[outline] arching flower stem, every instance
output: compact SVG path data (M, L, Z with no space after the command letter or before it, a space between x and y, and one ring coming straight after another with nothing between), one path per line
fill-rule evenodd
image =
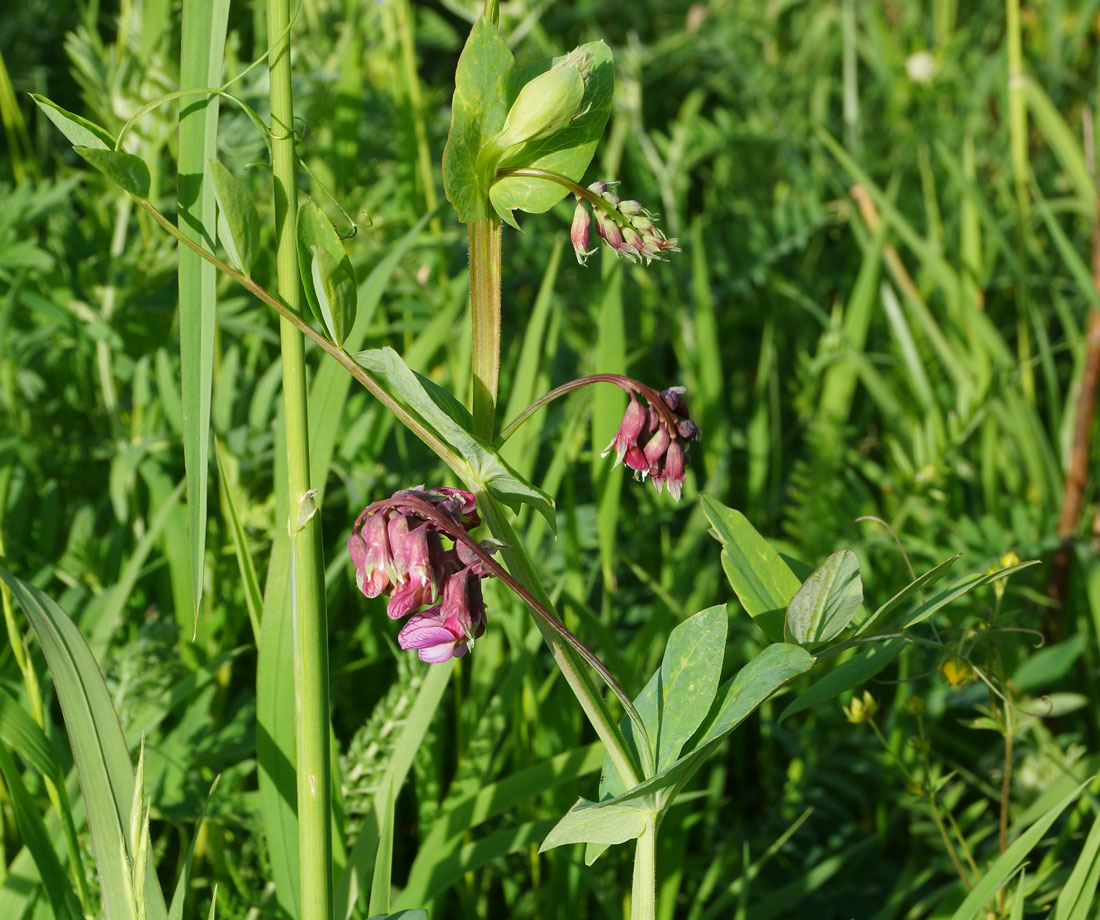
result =
M572 380L553 389L532 403L504 427L494 444L495 449L499 449L523 423L529 419L533 414L555 399L580 388L598 383L610 383L619 387L629 394L634 393L641 395L658 414L670 431L675 431L677 426L677 418L661 397L658 391L638 381L620 374L594 374Z

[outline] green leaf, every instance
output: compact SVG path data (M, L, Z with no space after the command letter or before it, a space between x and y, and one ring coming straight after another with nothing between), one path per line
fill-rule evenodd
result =
M114 148L116 141L107 130L88 120L64 109L42 95L31 93L31 97L39 108L56 127L60 130L73 146L93 149L110 150Z
M388 914L371 916L368 920L429 920L429 914L427 910L421 909L407 909Z
M675 627L669 637L659 672L659 729L655 740L657 747L656 765L658 771L672 764L679 756L684 745L694 734L708 714L718 689L723 664L728 618L725 604L703 610Z
M661 813L673 800L677 792L724 737L730 733L762 703L788 681L812 667L814 659L804 648L777 642L766 647L718 690L717 702L696 732L697 742L691 745L688 752L636 786L614 797L595 803L580 800L569 813L583 812L583 822L575 816L566 823L564 817L552 834L554 846L569 842L608 843L601 835L624 832L632 826L627 820L627 813L632 809L642 816ZM602 829L597 811L605 808L611 813L610 828ZM590 864L601 850L591 847L586 858ZM586 833L588 837L578 837L577 833Z
M208 159L207 164L208 174L213 186L219 210L218 221L218 234L233 264L244 274L249 277L260 250L260 222L258 212L250 194L225 165L216 159Z
M1023 78L1022 85L1028 108L1040 130L1052 148L1067 177L1071 180L1077 194L1089 213L1095 211L1096 185L1087 163L1085 155L1075 130L1071 129L1044 90L1030 78Z
M861 648L855 655L835 668L813 684L786 707L780 715L780 720L862 684L890 664L906 646L907 642L904 638L895 638L885 642Z
M1086 648L1089 639L1083 632L1065 641L1039 650L1027 657L1012 675L1011 682L1016 690L1028 693L1051 690L1057 683L1065 678Z
M815 570L794 595L787 608L786 629L796 643L812 647L829 641L844 631L862 605L863 593L858 560L853 552L846 550L831 554L819 568Z
M354 320L356 308L356 284L350 269L350 262L346 260L338 262L322 247L314 245L310 247L312 255L311 280L321 317L330 338L336 345L341 347Z
M74 150L83 158L128 193L140 199L148 198L151 180L148 167L139 157L123 152L96 147L74 146Z
M558 173L579 182L589 166L610 114L614 95L613 54L603 41L581 45L573 54L580 52L588 55L590 69L585 81L584 95L578 110L581 114L557 131L534 139L506 152L497 165L501 168L539 168ZM491 185L490 196L495 211L511 223L510 212L515 209L531 213L543 213L568 194L568 190L555 182L524 177L507 177ZM564 60L563 56L515 72L510 82L516 94L526 82Z
M856 635L863 635L870 627L886 617L894 610L915 593L919 592L935 583L945 576L961 554L956 554L919 576L891 598L874 612L857 630Z
M528 483L506 464L488 444L472 434L469 413L449 395L412 371L391 347L360 352L351 358L367 370L386 379L393 390L418 417L443 441L463 458L469 469L468 486L484 486L516 512L522 504L532 505L556 531L556 521L552 499L541 490Z
M1014 874L1033 848L1038 844L1054 822L1070 803L1076 800L1089 781L1086 781L1053 806L1016 839L992 864L971 890L965 899L952 916L950 920L973 920L1008 879Z
M7 788L7 797L13 813L20 836L31 854L38 869L53 916L57 920L81 920L81 911L70 882L54 850L40 812L25 786L20 773L6 747L0 743L0 773Z
M55 785L61 786L61 772L51 745L46 735L30 715L21 707L16 699L6 689L0 688L0 740L19 754L22 759L45 777L55 782Z
M42 649L61 706L81 786L99 876L104 907L108 917L128 916L127 883L119 857L120 852L130 852L125 838L134 786L134 774L126 742L101 672L80 632L61 608L37 588L20 580L1 567L0 576L26 615ZM148 920L165 920L167 912L154 868L149 864L145 876L145 898Z
M185 245L178 250L178 269L182 418L190 555L193 634L198 633L198 614L203 598L208 500L209 449L217 308L216 268ZM213 184L205 167L208 160L217 156L217 130L220 105L219 96L203 94L185 97L178 111L179 143L176 173L177 225L181 233L212 254L217 231L217 202ZM189 90L221 85L229 0L182 3L180 30L180 89Z
M794 645L776 643L768 646L747 664L718 691L718 702L712 715L702 727L702 738L696 747L701 748L724 737L779 688L794 677L807 671L813 666L815 660L806 650Z
M211 799L220 779L220 773L212 783L206 798L188 848L169 908L168 920L182 920L185 903L190 887L193 859L195 849Z
M907 615L903 628L907 629L923 621L948 604L978 587L997 581L1025 568L1038 564L1038 560L1029 560L1016 565L980 575L969 575L918 606Z
M1100 878L1100 816L1098 816L1091 828L1073 869L1058 896L1052 920L1087 920L1095 904L1095 896Z
M643 832L649 814L644 810L625 804L592 803L581 798L554 827L546 837L540 847L540 853L561 845L576 843L591 843L605 846L622 843L637 838Z
M479 18L473 26L458 62L452 106L451 125L443 157L443 176L446 195L458 213L459 220L466 223L489 217L488 189L481 187L477 172L477 159L483 145L503 127L508 109L507 85L514 66L514 59L498 29L484 18Z
M332 341L340 345L347 336L355 317L356 295L354 270L337 232L327 217L315 203L307 202L298 209L296 233L301 277L311 311L318 322L323 325ZM324 254L318 256L316 249L320 249Z
M715 534L723 545L722 564L730 584L747 613L754 619L769 639L775 642L783 641L784 612L791 599L800 588L800 582L780 556L739 511L725 507L707 495L701 498L702 509L714 529Z
M648 734L657 771L674 762L679 756L685 742L691 738L710 711L720 681L728 621L725 604L703 610L677 625L670 634L660 666L633 701ZM621 794L626 790L609 756L605 755L598 795L601 801ZM628 743L636 753L640 739L636 736L633 722L625 715L619 723Z

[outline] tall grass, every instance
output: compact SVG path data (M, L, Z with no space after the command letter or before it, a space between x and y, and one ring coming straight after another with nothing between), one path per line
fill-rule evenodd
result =
M141 104L180 86L219 85L284 40L295 53L248 71L229 91L282 128L266 139L236 103L189 96L142 116L126 145L153 165L151 199L211 244L205 161L216 153L260 204L262 252L274 253L282 210L307 192L343 233L358 280L359 318L347 350L393 344L413 369L466 398L466 233L436 202L455 62L475 11L463 4L318 3L281 13L228 8L224 43L202 4L182 7L183 47L171 4L10 9L1 14L0 295L0 517L5 569L21 578L23 598L2 592L9 644L0 655L0 773L4 779L0 917L78 916L123 895L142 833L130 834L134 767L144 735L143 798L150 803L147 890L180 891L179 917L207 916L216 883L218 917L293 916L328 915L325 848L331 848L333 916L428 907L436 917L624 917L631 864L613 850L586 869L580 849L538 854L538 843L580 794L594 798L604 751L578 714L520 604L487 585L495 626L454 670L426 670L391 647L382 612L357 595L342 543L364 504L415 481L443 482L446 470L314 346L286 345L270 311L180 252L129 198L77 162L25 94L40 91L116 133ZM557 499L558 536L526 511L515 537L542 564L549 597L635 692L659 664L666 634L695 611L734 599L697 495L740 509L803 577L835 548L859 554L869 605L955 552L979 572L1010 550L1049 562L1054 551L1097 294L1089 259L1096 198L1081 136L1096 78L1096 3L955 5L757 4L730 0L695 7L503 4L502 27L520 61L539 59L603 35L617 52L618 105L588 179L617 176L634 197L656 202L685 252L670 266L576 265L561 248L571 209L503 231L507 257L497 399L507 419L545 389L586 372L619 370L661 385L685 382L703 434L679 508L634 487L597 458L622 416L622 396L589 388L554 403L506 445L505 457ZM965 596L934 619L939 645L909 649L872 683L882 741L830 703L779 719L788 699L768 704L693 781L694 801L661 828L657 917L952 917L970 901L937 817L974 892L989 881L992 911L1088 917L1097 870L1093 788L1067 799L1098 768L1096 486L1090 480L1072 536L1073 566L1055 612L1043 566ZM106 771L118 787L96 804L62 729L71 705L56 651L30 625L47 597L69 614L91 651L72 679L112 729ZM328 678L319 637L297 636L315 654L313 732L295 737L293 616L320 626L328 609ZM1008 702L974 680L954 687L940 674L948 650L997 675ZM761 636L734 600L726 656L732 668L761 649ZM291 548L286 511L310 488L318 490L308 552ZM330 778L332 830L297 806L308 775ZM297 272L263 254L254 271L291 303ZM268 65L288 65L294 115L269 100ZM1033 632L989 632L995 623L1027 631L1057 620L1057 642L1038 650ZM1016 846L1033 854L1025 876L991 868ZM269 183L268 144L281 159L278 197ZM312 609L289 603L292 586L315 597Z

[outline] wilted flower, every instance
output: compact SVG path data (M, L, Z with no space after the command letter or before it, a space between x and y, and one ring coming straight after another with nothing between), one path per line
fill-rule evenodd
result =
M475 638L484 632L486 620L480 580L489 573L478 554L458 540L451 549L444 548L436 519L428 519L407 507L409 497L432 505L437 512L464 530L480 524L473 493L448 487L429 491L419 487L397 492L390 500L369 506L357 521L348 543L360 590L370 598L388 592L387 614L395 620L414 613L397 637L402 648L419 650L422 660L439 663L465 654ZM486 541L480 545L489 553L499 548L495 541ZM429 609L415 612L434 603Z
M664 409L653 405L653 399L642 390L638 390L651 402L648 408L643 408L631 390L630 402L618 431L601 456L606 456L613 451L616 457L615 463L623 462L640 479L650 478L659 494L665 487L676 500L680 500L687 461L687 444L701 436L698 427L689 417L683 387L673 387L660 392L659 397Z
M589 249L591 218L582 201L578 200L571 227L570 236L577 260L581 265L585 264L588 256L595 252L595 249Z
M391 574L393 570L393 561L390 553L386 522L382 516L375 516L366 520L363 532L353 532L348 539L348 547L355 567L357 585L364 595L371 598L377 597L391 582Z
M646 410L638 403L633 394L630 394L630 401L619 428L615 436L607 448L602 452L603 457L614 450L615 456L615 465L623 461L624 457L631 446L635 446L647 420Z
M676 239L667 239L653 221L653 215L636 200L623 200L611 190L616 183L596 181L587 188L599 198L599 204L594 203L579 195L570 234L579 263L584 264L591 253L587 248L589 239L589 219L585 204L590 204L594 211L597 233L607 246L619 256L633 262L643 259L648 263L662 258L666 251L679 251Z

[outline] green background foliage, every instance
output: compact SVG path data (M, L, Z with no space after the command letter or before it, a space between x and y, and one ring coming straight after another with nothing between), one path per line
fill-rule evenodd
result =
M539 3L502 3L503 55L526 67L602 38L614 53L615 107L584 180L621 179L621 192L653 209L684 252L648 269L595 259L584 269L568 258L569 200L505 233L501 395L506 421L542 392L583 373L622 371L658 387L683 383L700 429L680 506L599 459L626 406L620 390L590 387L549 405L504 446L502 458L556 501L557 534L535 508L523 509L518 529L560 611L636 696L659 669L668 636L698 612L728 609L716 694L782 630L789 596L835 550L855 552L875 630L918 621L922 642L845 650L799 678L805 653L789 645L791 685L716 744L660 827L659 917L953 917L973 909L934 816L1005 914L1026 900L1026 916L1088 917L1099 863L1093 798L1071 794L1100 767L1100 596L1095 477L1086 485L1062 607L1046 594L1096 292L1088 264L1096 203L1081 126L1095 104L1098 41L1096 0L1025 3L1013 29L1002 4L813 2ZM218 917L285 917L293 856L274 827L289 819L285 693L291 649L275 649L257 674L265 596L285 591L288 547L274 499L286 482L280 443L278 326L270 312L221 277L209 353L187 373L210 374L215 463L195 454L210 476L203 580L195 584L184 477L184 397L176 246L115 185L79 157L27 94L38 92L116 134L143 104L180 86L179 3L31 2L0 12L0 523L4 567L70 614L100 669L133 762L144 734L153 859L165 893L190 864L182 917L206 917L216 882ZM455 484L444 467L316 349L309 350L311 448L324 528L330 641L337 909L374 877L376 839L392 796L393 910L429 907L434 917L622 917L631 871L625 847L585 868L583 844L538 850L579 797L598 800L603 754L543 650L529 614L498 585L486 584L490 630L455 667L430 669L398 649L382 604L357 593L343 542L365 504L417 482ZM348 350L392 348L422 380L468 400L466 229L441 207L455 67L477 10L458 1L305 0L294 24L295 106L302 200L313 200L340 236L357 310ZM86 910L100 903L89 832L97 806L82 799L62 718L64 688L19 606L5 605L10 641L0 654L2 760L0 918L42 918L74 907L47 882L62 871ZM258 206L259 230L246 223L252 277L272 288L269 148L245 110L222 98L214 154ZM177 105L174 101L141 116L123 146L150 167L139 189L167 213L177 206ZM262 8L230 6L223 80L265 52ZM949 655L964 658L1012 692L1012 716L979 680L951 687L938 672ZM880 735L845 720L841 706L858 684L877 698ZM266 70L250 70L229 90L266 118ZM752 564L750 526L766 538L773 585L738 582ZM1008 549L1044 564L976 585ZM1031 853L1026 875L1012 878L998 838L1004 801L1007 849ZM1013 32L1020 37L1022 73L1010 79Z

